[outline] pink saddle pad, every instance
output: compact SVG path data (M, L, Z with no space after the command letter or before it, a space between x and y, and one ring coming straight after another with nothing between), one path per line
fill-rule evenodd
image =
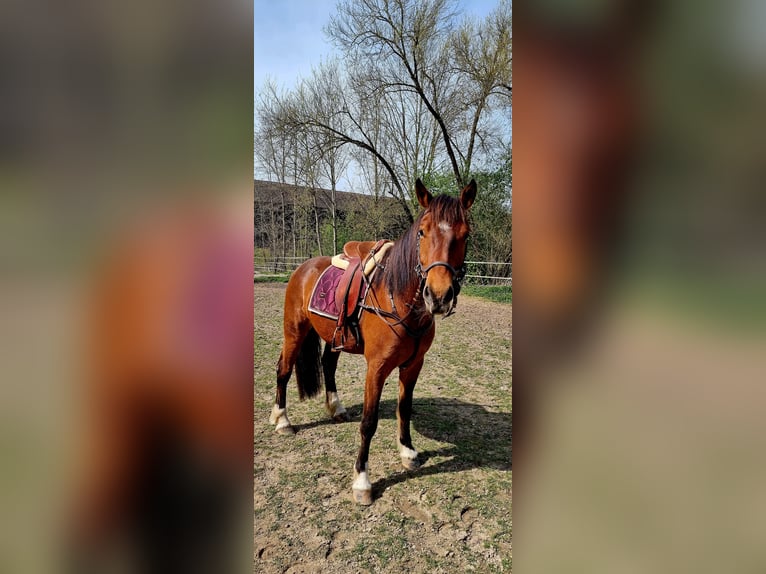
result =
M321 316L337 321L341 312L342 301L336 301L336 294L339 282L345 270L334 266L330 264L320 276L313 289L309 304L309 311ZM363 284L361 289L360 298L363 300L366 295L367 289L367 285Z
M337 288L344 270L331 265L321 275L313 289L309 306L310 311L321 316L335 320L339 317L341 305L336 300L336 294Z

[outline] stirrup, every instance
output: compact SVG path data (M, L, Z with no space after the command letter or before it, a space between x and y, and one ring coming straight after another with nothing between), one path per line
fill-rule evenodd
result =
M336 326L331 342L333 351L343 350L345 344L344 330L346 329L339 326ZM339 344L335 343L339 340ZM338 335L340 331L340 337Z

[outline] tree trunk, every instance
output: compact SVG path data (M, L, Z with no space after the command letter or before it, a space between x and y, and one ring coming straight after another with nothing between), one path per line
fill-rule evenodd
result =
M281 194L281 201L282 207L281 222L282 226L281 235L281 254L284 259L287 255L286 248L287 248L286 241L286 206L284 190Z
M333 253L338 253L337 232L337 217L336 194L336 186L334 176L332 180L331 193L331 210L332 226L333 248Z
M291 232L292 236L293 252L293 258L297 257L297 231L298 233L297 224L297 208L296 201L295 192L293 192L293 200L292 221Z
M323 254L321 242L321 234L319 220L319 209L317 197L318 192L315 187L313 190L313 196L314 218L316 238L319 256L322 256Z

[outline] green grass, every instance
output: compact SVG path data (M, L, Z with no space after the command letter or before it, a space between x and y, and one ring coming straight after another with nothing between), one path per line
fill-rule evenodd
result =
M461 293L467 295L482 298L501 303L512 303L512 286L498 285L465 285L462 289Z
M266 275L262 276L254 276L254 283L287 283L289 279L290 275Z

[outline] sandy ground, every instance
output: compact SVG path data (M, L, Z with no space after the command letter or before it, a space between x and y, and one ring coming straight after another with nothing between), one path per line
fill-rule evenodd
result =
M437 322L437 335L415 390L412 440L424 463L416 472L402 469L395 446L397 384L393 374L386 384L381 403L381 420L370 451L370 478L376 500L371 507L360 507L351 500L352 470L360 440L358 431L366 366L363 357L342 354L337 375L338 391L352 418L351 423L335 424L327 418L321 397L300 403L293 380L288 389L288 413L298 432L292 437L277 435L267 420L274 398L274 368L281 345L281 324L284 284L255 284L254 572L274 573L445 572L510 572L512 560L511 362L512 306L462 296L455 316Z

